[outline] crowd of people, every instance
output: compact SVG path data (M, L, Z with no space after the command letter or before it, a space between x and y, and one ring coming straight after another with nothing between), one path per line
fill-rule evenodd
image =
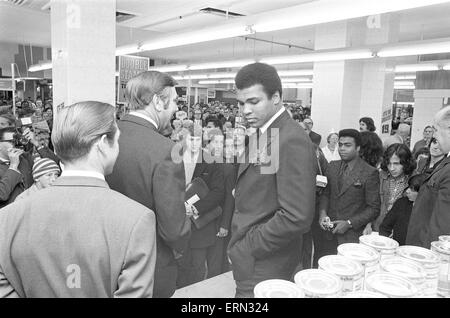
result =
M175 88L176 82L170 75L153 71L144 72L131 79L126 86L127 110L119 114L111 105L93 101L85 101L59 109L53 120L41 101L20 103L15 116L7 111L0 116L0 297L171 297L175 290L231 270L236 284L236 297L253 297L253 287L260 281L274 278L290 280L299 269L316 268L319 257L336 253L339 243L359 243L359 236L374 232L394 238L398 243L427 247L440 235L450 233L450 107L444 108L436 115L434 124L424 128L424 138L410 149L408 142L410 127L406 122L399 123L395 133L383 142L377 134L373 119L364 116L359 122L359 130L344 127L326 136L326 145L321 148L322 136L313 131L314 124L309 108L283 104L281 81L274 67L259 62L242 67L235 79L236 105L217 101L190 107L179 101ZM35 133L43 126L44 120L51 132L51 143L38 140Z

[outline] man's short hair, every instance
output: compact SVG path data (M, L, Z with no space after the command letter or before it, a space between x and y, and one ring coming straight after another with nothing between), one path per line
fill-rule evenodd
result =
M94 143L105 134L110 144L113 144L115 135L118 128L115 119L115 108L110 104L94 101L84 101L63 108L58 112L54 123L52 135L52 142L56 153L64 163L76 161L85 157L90 151Z
M264 91L270 100L277 91L282 98L282 86L280 78L275 68L267 64L261 63L254 63L245 66L238 72L235 78L235 82L237 89L242 90L258 84L262 86Z
M207 118L205 122L205 125L208 125L209 122L212 122L216 128L222 129L222 125L220 120L218 118L210 116L210 117Z
M171 76L165 73L154 71L145 71L132 78L128 81L126 86L125 95L126 99L129 104L131 110L143 109L148 106L151 102L155 94L159 94L167 87L173 87L178 83Z
M437 114L437 120L438 124L446 128L450 129L450 106L446 106L446 107L440 110ZM443 126L442 124L443 122Z
M361 144L361 137L360 132L355 129L344 129L340 131L339 132L339 138L344 137L350 137L354 139L356 147L360 146Z

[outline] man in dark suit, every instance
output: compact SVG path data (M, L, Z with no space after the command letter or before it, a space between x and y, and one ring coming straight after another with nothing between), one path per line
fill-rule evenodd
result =
M266 279L290 279L301 258L302 237L310 228L314 213L316 174L316 159L313 145L304 131L289 115L282 105L282 88L280 79L275 68L266 64L256 63L243 67L236 76L237 99L248 124L258 131L250 138L248 151L249 161L240 165L235 190L235 210L232 222L232 235L228 249L228 254L231 261L234 278L236 282L236 297L253 297L253 290L256 284ZM259 135L259 146L257 139Z
M215 162L214 158L208 153L202 151L201 146L201 129L194 135L194 129L190 129L190 133L185 136L186 140L186 150L183 154L183 159L187 185L193 180L200 177L204 182L209 190L206 196L193 204L195 215L200 220L222 204L224 196L224 183L223 170L220 163ZM191 226L192 232L187 251L183 256L179 262L179 271L178 288L183 287L200 281L204 279L206 274L206 266L208 269L208 275L214 267L213 249L217 238L217 220L220 216L219 215L214 219L210 220L207 224L198 229L193 223Z
M174 144L170 139L163 137L160 133L169 126L171 117L177 110L176 100L175 81L167 74L151 71L139 74L127 83L126 96L132 110L129 114L124 116L118 125L122 133L119 140L120 152L113 172L107 179L111 188L144 205L156 213L157 227L157 259L155 273L154 297L170 297L176 289L177 269L175 256L183 252L186 247L190 231L190 221L184 204L185 188L185 179L183 165L174 161L171 155Z
M322 139L321 135L316 133L317 132L312 131L313 126L313 122L311 118L305 118L303 122L305 124L306 128L307 131L313 143L320 147L321 139Z
M435 131L434 136L437 140L441 149L446 155L445 159L436 167L431 175L427 177L419 192L412 211L407 234L406 244L419 246L429 249L431 242L436 241L440 235L448 235L450 232L450 106L447 106L438 112L435 117L434 124Z
M230 114L230 110L227 108L225 108L223 112L223 116L222 116L219 118L222 124L223 127L225 123L225 122L229 121L230 123L231 121L233 128L235 124L235 117Z
M377 218L380 212L380 199L379 190L380 186L378 170L371 166L359 157L359 153L361 140L360 133L354 129L344 129L339 132L339 153L342 159L339 161L334 161L330 163L326 174L328 180L328 184L321 202L319 223L322 229L331 231L334 236L329 242L328 246L322 251L325 255L337 253L337 246L344 243L358 243L361 236L366 225ZM327 226L327 217L332 221L333 228Z

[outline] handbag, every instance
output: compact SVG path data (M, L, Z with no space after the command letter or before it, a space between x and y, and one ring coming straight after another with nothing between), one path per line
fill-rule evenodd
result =
M186 188L185 200L187 201L196 195L201 199L205 198L210 191L203 179L197 177L188 184ZM197 229L201 229L211 222L219 217L222 213L222 209L219 205L211 211L197 218L191 217L191 220Z

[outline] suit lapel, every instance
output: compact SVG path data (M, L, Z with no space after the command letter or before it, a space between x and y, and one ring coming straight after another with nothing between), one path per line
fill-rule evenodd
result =
M266 154L268 149L275 139L279 134L280 129L286 121L290 119L290 117L286 110L279 117L275 119L273 123L269 126L266 132L260 136L259 140L262 145L258 149L258 143L256 135L250 136L249 141L249 145L246 149L245 163L239 165L238 175L237 180L245 172L252 163L256 163L258 159L259 154ZM271 128L276 128L277 130L272 134Z
M450 157L447 156L434 170L431 174L432 175L428 176L426 180L428 180L435 174L439 171L443 169L447 164L450 164Z
M355 164L355 165L352 171L350 171L348 175L344 180L341 191L340 190L339 196L341 196L348 190L350 186L354 184L354 183L360 175L361 169L362 168L361 159L359 158Z

